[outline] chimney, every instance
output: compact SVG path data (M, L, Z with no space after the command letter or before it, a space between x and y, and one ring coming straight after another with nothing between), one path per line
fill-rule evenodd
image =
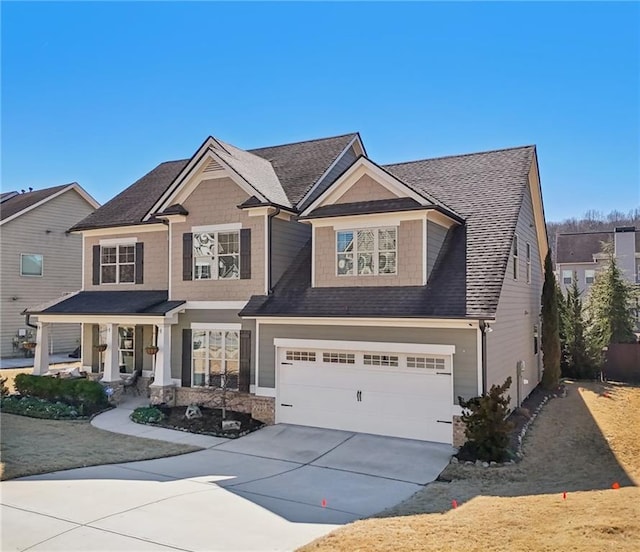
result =
M630 282L635 284L635 227L631 226L627 227L617 227L614 231L614 254L619 267L622 272L624 278Z

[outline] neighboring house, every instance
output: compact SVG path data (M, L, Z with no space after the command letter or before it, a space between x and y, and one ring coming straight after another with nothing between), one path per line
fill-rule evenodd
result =
M458 397L471 398L512 376L513 407L529 394L540 380L541 365L538 343L542 264L548 249L535 146L380 166L368 158L358 133L247 151L209 137L189 160L164 162L70 230L84 237L83 292L43 309L32 309L39 317L39 342L45 339L51 323L83 323L83 366L102 375L102 380L119 387L120 372L138 369L153 380L150 388L152 402L215 404L220 397L219 387L226 382L236 407L268 423L283 422L451 443L462 440ZM46 350L37 349L36 373L45 365ZM157 344L157 355L144 355L144 347Z
M1 298L2 302L0 328L0 356L7 357L29 354L23 347L23 342L35 339L35 329L26 325L22 311L30 306L59 298L61 294L79 290L81 286L82 254L82 237L67 233L69 226L91 214L100 205L76 183L46 189L24 192L4 192L0 197ZM56 327L55 332L50 332L47 343L50 351L55 353L73 351L80 343L80 325Z
M586 294L595 280L596 273L606 266L607 254L603 251L607 245L612 246L615 259L625 279L632 284L640 284L640 231L632 227L617 227L614 231L604 232L586 232L558 234L556 240L556 270L561 289L565 293L572 284L575 277L579 289Z

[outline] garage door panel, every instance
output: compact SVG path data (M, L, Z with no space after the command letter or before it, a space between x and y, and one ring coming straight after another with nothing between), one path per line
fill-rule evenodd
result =
M426 369L408 369L403 357L398 354L399 366L388 367L364 365L363 353L356 351L345 351L356 358L355 364L344 364L323 362L323 351L316 350L316 362L285 360L284 350L279 349L279 364L277 384L276 422L296 424L448 443L452 443L452 424L443 422L451 422L453 398L451 375Z

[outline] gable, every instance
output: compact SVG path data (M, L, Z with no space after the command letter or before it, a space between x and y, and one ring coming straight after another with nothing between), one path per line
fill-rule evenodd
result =
M333 203L339 204L388 199L396 199L400 196L382 185L368 174L363 174L348 190Z

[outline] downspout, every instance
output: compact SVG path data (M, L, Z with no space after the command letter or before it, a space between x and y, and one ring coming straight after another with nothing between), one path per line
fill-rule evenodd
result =
M272 286L272 242L273 244L272 235L272 219L278 215L281 211L280 207L275 207L276 210L272 213L267 215L267 219L268 245L268 267L267 276L268 280L267 283L268 295L271 295L273 291Z
M487 335L488 326L484 320L480 320L479 325L481 332L481 359L482 381L482 395L487 393Z
M30 327L33 328L37 329L38 327L37 325L30 323L30 318L31 314L29 313L24 312L23 314L25 315L25 324Z

